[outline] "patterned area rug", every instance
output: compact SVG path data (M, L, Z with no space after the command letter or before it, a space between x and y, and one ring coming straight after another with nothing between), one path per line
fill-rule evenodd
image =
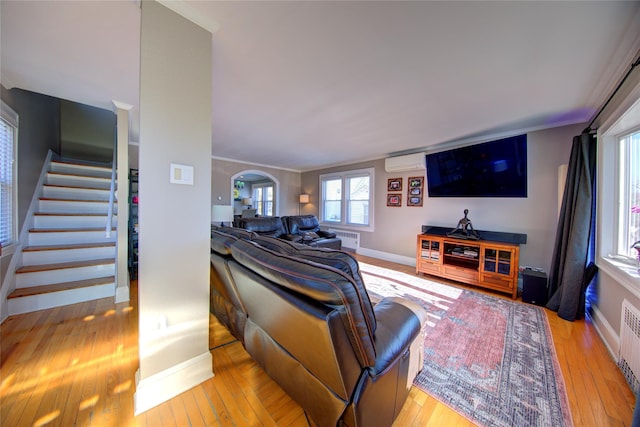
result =
M541 308L446 285L413 275L397 272L360 262L361 271L368 290L374 302L385 296L397 295L414 300L426 308L429 314L425 344L424 368L414 381L415 385L477 424L485 426L573 426L563 379L553 345L552 338L544 310Z

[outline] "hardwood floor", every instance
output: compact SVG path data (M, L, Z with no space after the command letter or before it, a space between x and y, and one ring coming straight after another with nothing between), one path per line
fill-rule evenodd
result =
M255 364L237 341L211 315L210 336L215 377L137 417L133 416L134 375L138 365L137 320L137 284L133 282L130 303L115 304L106 299L10 317L0 327L0 425L5 426L207 426L310 426L303 411ZM547 311L556 351L563 372L575 426L630 426L635 399L630 389L589 321L565 322L552 312ZM413 388L394 426L469 426L473 424L424 392ZM413 268L369 258L359 257L364 261L410 273L416 272Z

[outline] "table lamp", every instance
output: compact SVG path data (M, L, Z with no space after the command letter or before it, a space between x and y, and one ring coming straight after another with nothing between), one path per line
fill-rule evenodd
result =
M212 205L212 223L220 222L220 226L224 228L224 222L232 222L234 218L233 213L233 205Z

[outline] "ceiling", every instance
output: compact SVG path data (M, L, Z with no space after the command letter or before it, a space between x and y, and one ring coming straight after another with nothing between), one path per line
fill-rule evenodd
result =
M201 22L214 23L220 28L213 34L212 95L212 156L299 171L303 171L429 149L453 143L474 142L533 130L591 121L640 51L640 2L532 1L495 2L491 1L346 1L234 2L200 0L170 3ZM140 3L136 1L1 1L0 78L6 88L16 87L111 110L113 100L132 105L131 140L138 141Z

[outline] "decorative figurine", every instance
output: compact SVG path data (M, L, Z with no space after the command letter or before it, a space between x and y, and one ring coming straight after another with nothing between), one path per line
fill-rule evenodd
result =
M467 217L469 210L465 208L464 213L464 217L460 219L458 223L456 228L447 233L448 236L456 237L461 238L473 240L478 240L481 238L478 234L474 229L470 219Z

